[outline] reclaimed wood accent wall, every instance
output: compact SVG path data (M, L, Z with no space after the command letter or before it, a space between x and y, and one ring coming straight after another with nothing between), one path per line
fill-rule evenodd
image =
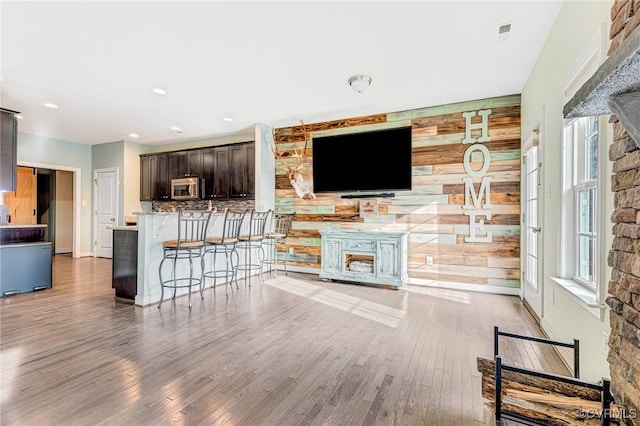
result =
M323 229L398 230L409 232L408 267L410 281L415 283L489 286L515 288L520 287L520 174L521 170L520 109L520 95L513 95L440 106L326 122L304 124L311 138L304 155L303 171L311 178L313 136L335 133L336 129L364 131L398 126L399 122L412 126L412 191L397 192L395 198L378 198L378 216L360 218L359 211L360 199L343 199L340 194L316 194L316 200L304 200L297 197L286 175L286 168L278 161L275 166L276 212L296 213L288 241L294 252L288 259L290 265L320 269L321 240L319 231ZM462 143L468 129L464 113L491 109L486 126L490 140L482 143L491 155L488 169L483 176L468 175L469 165L474 172L480 170L487 161L480 150L474 150L465 168L464 155L471 145ZM469 215L465 213L465 178L471 178L480 204L487 204L480 185L484 177L490 177L490 215L475 218L477 234L485 237L490 234L489 242L468 242L471 228ZM275 142L285 161L294 165L293 150L303 150L305 137L301 126L275 129ZM480 138L482 117L478 113L470 119L472 138ZM426 256L433 257L433 265L427 265ZM379 173L394 173L391 168Z

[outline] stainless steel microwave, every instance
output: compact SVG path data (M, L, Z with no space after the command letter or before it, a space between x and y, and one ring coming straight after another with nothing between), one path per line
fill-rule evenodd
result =
M200 199L200 196L202 188L202 179L195 177L190 177L188 178L179 178L171 180L171 198L174 200L185 200Z

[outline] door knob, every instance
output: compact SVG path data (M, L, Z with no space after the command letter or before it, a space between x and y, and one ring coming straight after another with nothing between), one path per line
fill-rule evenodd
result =
M532 227L532 232L535 233L541 232L541 228L539 227Z

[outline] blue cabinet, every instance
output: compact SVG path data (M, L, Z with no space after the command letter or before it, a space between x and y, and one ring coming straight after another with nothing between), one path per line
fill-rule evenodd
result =
M12 244L0 246L0 296L4 297L10 295L51 288L52 282L52 243L48 242L42 242L38 243Z
M373 232L359 231L348 231L322 230L321 265L320 278L392 286L397 289L408 281L407 264L407 255L408 233L404 232L378 231Z

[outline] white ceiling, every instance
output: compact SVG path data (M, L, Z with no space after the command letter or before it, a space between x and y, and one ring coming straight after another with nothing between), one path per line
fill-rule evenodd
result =
M1 1L1 106L22 112L19 131L80 143L93 144L124 140L150 144L163 144L247 131L256 121L277 127L297 124L300 118L309 123L520 93L553 24L562 0L547 1L277 2L266 1L134 2L29 2ZM374 80L368 91L358 94L349 87L346 80L353 74L369 74ZM511 31L506 41L498 42L498 26L511 22ZM171 134L169 127L176 125L183 129L182 135ZM164 97L151 92L154 87L167 89ZM42 106L46 101L60 105L56 110ZM128 137L131 132L140 134L139 140ZM221 119L228 116L235 120L229 124Z

